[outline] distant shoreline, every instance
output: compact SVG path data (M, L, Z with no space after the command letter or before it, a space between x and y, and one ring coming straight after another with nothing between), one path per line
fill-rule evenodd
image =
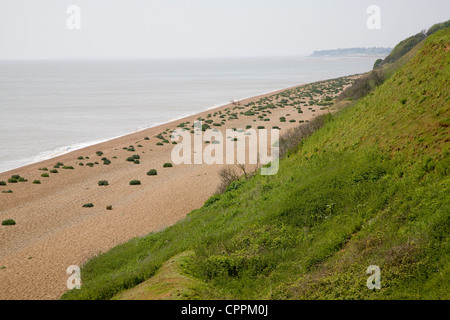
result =
M343 48L328 50L323 50L315 51L309 56L312 57L368 57L372 57L387 56L394 49L390 48L376 47L370 48Z

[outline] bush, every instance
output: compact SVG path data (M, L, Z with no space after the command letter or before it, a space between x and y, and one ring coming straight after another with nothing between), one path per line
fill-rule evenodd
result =
M14 179L18 180L20 177L20 175L12 175L11 178Z
M6 191L2 191L2 193L13 193L13 191L12 190L8 190Z
M74 169L74 167L72 166L63 166L63 169Z
M174 166L170 163L164 163L163 167L166 168L172 167Z
M96 154L98 156L102 156L103 154L103 152L101 151L97 151Z
M3 221L2 220L2 225L5 226L16 225L16 222L12 219L8 219Z
M141 181L137 180L131 180L129 184L132 185L141 185Z
M8 183L16 183L19 181L17 179L11 178L9 180L8 178Z
M152 176L153 175L157 175L157 170L156 169L152 169L148 171L147 174L147 175Z
M81 207L88 208L95 206L91 203L86 203L88 204L85 204Z
M49 177L49 174L48 173L45 173L41 174L41 177Z
M50 170L50 173L58 173L58 170L54 169Z
M7 183L4 181L0 181L0 186L6 186Z
M112 205L108 205L107 207L106 205L106 210L112 210L113 209Z
M40 180L35 180L34 179L33 184L41 184Z
M98 186L108 186L109 184L107 180L102 180L98 182Z

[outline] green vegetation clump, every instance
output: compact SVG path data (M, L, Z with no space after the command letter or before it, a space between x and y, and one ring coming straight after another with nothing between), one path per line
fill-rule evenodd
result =
M67 169L72 170L75 168L72 166L63 166L62 169Z
M11 190L3 190L2 193L13 193L13 191Z
M109 184L107 180L102 180L98 182L98 186L108 186Z
M150 176L157 175L157 170L156 169L152 169L148 171L147 174L148 175Z
M50 173L55 173L53 174L58 173L58 170L56 169L52 169L51 168Z
M103 154L103 152L101 151L97 151L96 154L98 156L102 156Z
M34 179L33 184L41 184L41 181L39 180L35 180Z
M322 118L322 124L315 132L293 135L299 138L284 152L277 175L265 176L256 173L252 178L233 181L225 190L206 201L203 207L189 213L185 219L161 231L133 239L91 259L82 268L84 281L80 290L72 290L63 295L62 299L111 299L141 283L140 290L157 278L162 267L179 255L185 255L186 259L179 266L179 275L188 275L191 282L182 299L262 300L266 299L321 300L385 300L448 299L450 266L449 219L450 197L450 147L448 141L448 121L450 89L448 84L450 29L444 29L427 38L414 57L370 93L337 113ZM381 290L367 290L367 267L375 264L381 268ZM145 294L165 295L164 288L153 283ZM315 126L316 119L299 127ZM407 104L398 103L407 96Z
M0 181L0 186L6 186L7 185L6 181Z
M131 180L129 184L132 185L141 185L141 181L139 180Z
M86 208L90 208L95 206L91 203L87 203L82 206L82 207Z
M173 164L171 163L164 163L163 166L164 168L168 168L173 167Z
M16 225L16 222L12 219L5 219L7 220L3 220L2 223L3 226L7 226Z

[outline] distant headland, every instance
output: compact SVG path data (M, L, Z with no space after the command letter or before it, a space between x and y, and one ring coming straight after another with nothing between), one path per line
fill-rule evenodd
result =
M388 48L378 47L366 48L362 47L360 48L346 48L340 49L342 48L331 50L322 50L313 52L312 57L336 57L357 56L378 56L389 55L393 48Z

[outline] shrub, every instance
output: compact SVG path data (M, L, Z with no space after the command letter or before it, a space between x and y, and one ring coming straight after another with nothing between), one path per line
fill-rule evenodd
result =
M40 180L35 180L34 179L33 184L41 184Z
M0 181L0 186L6 186L6 182L4 181Z
M96 154L98 156L102 156L103 154L103 152L101 151L97 151Z
M135 161L134 159L134 164L140 164L140 160L136 159Z
M76 159L80 160L84 160L84 157L82 156L80 156Z
M160 142L156 143L157 146L163 146L164 144Z
M12 175L11 178L14 179L18 180L20 177L20 175Z
M50 173L58 173L58 170L54 169L50 170Z
M164 163L163 167L165 168L172 167L174 166L170 163Z
M98 182L98 186L108 186L109 184L107 180L102 180Z
M86 166L91 167L92 167L95 165L91 162L90 162L86 164Z
M157 175L157 170L156 169L152 169L148 171L147 174L147 175L152 176L153 175Z
M2 221L2 225L5 226L16 225L16 222L12 219L5 219L7 220Z
M95 206L91 203L86 203L88 204L85 204L81 207L88 208Z
M12 190L8 190L6 191L2 191L2 193L13 193L13 191Z
M141 181L137 180L131 180L129 184L132 185L141 185Z
M144 140L150 140L150 138L149 137L145 137Z
M19 181L17 179L11 178L9 180L8 178L8 183L16 183Z
M112 210L113 206L112 208L112 205L108 205L107 207L106 205L106 210Z
M74 167L72 166L63 166L63 169L74 169Z

